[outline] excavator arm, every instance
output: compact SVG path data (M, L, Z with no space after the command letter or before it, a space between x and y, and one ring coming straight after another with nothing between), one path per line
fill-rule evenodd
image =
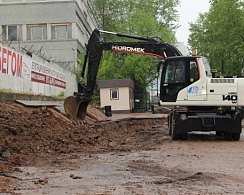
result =
M167 57L176 56L182 56L181 52L174 46L169 44L162 41L158 41L154 38L150 37L143 37L118 33L111 32L95 29L92 33L86 46L86 52L85 56L80 80L78 83L78 92L75 92L73 96L67 97L64 102L64 108L66 113L70 118L75 119L84 119L86 115L86 111L89 103L91 101L96 83L96 80L103 51L121 52L126 53L130 53L154 56L160 58L158 59L163 59ZM101 33L105 33L114 35L119 37L130 38L128 39L140 40L137 42L106 42L101 39ZM86 82L83 82L84 77L86 72L86 76L87 74Z

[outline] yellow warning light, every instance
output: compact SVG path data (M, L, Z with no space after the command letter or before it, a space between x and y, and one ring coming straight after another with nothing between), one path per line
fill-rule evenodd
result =
M192 56L196 56L197 55L197 51L196 50L192 50Z

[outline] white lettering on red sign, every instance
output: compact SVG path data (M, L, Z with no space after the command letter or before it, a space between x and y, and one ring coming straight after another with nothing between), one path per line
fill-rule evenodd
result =
M34 61L30 58L19 53L4 47L0 46L0 73L18 77L30 80L30 81L39 83L46 84L66 89L66 75L43 64Z
M50 85L57 87L64 88L65 90L66 86L66 82L55 78L41 73L32 71L31 76L32 74L31 79L31 81Z

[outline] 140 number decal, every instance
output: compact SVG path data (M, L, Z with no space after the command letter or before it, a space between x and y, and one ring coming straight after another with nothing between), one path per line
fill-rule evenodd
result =
M223 101L232 101L232 103L237 103L237 98L238 100L237 95L223 95L222 98L223 96Z

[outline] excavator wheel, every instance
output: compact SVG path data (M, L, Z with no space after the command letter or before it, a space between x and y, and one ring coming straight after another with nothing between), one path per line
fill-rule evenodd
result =
M171 112L168 116L168 123L169 135L172 135L172 114Z
M223 136L224 134L224 132L222 131L216 131L216 136Z
M240 133L232 133L232 137L234 141L239 141L240 139Z
M224 132L224 139L228 141L231 141L232 139L232 133L228 132Z
M182 133L184 134L180 134L180 139L183 140L187 140L188 136L187 137L187 133Z
M171 126L172 130L171 135L172 136L172 140L179 140L180 139L180 135L178 134L177 133L175 127L175 121L176 120L172 119L172 128Z

